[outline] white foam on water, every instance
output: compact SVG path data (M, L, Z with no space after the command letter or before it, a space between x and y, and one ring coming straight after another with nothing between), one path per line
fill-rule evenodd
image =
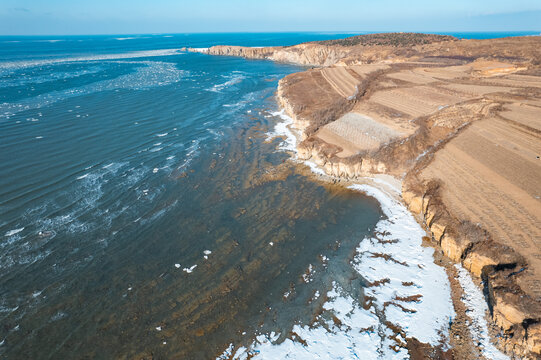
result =
M219 92L227 88L242 82L242 80L246 79L245 75L237 73L233 75L226 76L229 80L223 83L214 85L212 88L207 89L207 91L215 92Z
M14 229L6 232L4 236L9 237L10 237L19 233L23 231L24 229L24 227L19 228L15 229Z
M502 360L511 359L504 354L491 343L486 318L489 310L484 296L481 290L474 283L468 271L459 264L454 264L457 270L459 283L463 289L462 301L466 306L468 310L468 315L472 322L469 328L473 338L474 342L478 343L482 353L487 359Z
M280 117L283 121L276 123L273 131L266 134L267 136L266 140L269 141L273 140L275 138L279 137L284 139L284 141L280 143L278 149L285 151L289 151L296 154L297 137L290 128L293 126L293 119L285 114L285 110L277 112L272 112L271 115Z
M163 133L159 134L156 134L156 137L163 137L168 135L168 133Z
M58 39L47 39L45 40L33 40L36 42L44 42L53 43L62 42L66 40Z
M81 180L86 178L91 174L87 173L86 174L79 176L75 179L80 180Z
M195 139L197 140L192 140L192 144L187 148L188 151L184 159L184 160L176 169L181 172L185 170L191 163L199 153L200 143L200 142L205 139Z

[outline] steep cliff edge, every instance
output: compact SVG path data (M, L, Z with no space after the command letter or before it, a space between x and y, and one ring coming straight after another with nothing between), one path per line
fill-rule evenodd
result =
M189 51L206 53L211 55L236 56L252 59L263 59L309 66L325 66L334 64L344 58L350 53L350 49L344 48L340 46L334 47L310 43L287 47L248 47L220 45L211 47L207 49L186 49Z
M482 281L492 318L502 332L504 350L515 358L541 358L541 245L539 199L541 194L539 152L541 148L541 37L468 40L393 34L386 39L386 35L272 48L213 47L204 52L216 55L230 55L326 67L289 75L280 81L277 93L279 103L293 119L301 135L298 151L299 158L313 161L329 175L339 178L353 179L378 173L389 174L403 180L403 200L428 230L433 241L448 258L462 265Z

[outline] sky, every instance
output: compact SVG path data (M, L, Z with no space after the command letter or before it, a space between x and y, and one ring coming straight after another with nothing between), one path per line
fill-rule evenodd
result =
M0 35L55 35L110 34L173 33L208 32L262 32L317 31L355 32L370 31L421 31L425 32L490 31L541 31L541 0L324 0L104 0L0 0Z

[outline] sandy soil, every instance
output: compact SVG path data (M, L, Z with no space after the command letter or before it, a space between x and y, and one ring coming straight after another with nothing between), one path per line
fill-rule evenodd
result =
M513 121L517 123L522 124L537 130L541 131L541 117L540 113L541 109L538 107L521 104L511 104L506 106L504 111L499 114L504 118Z
M381 91L374 94L370 99L372 101L415 117L426 115L441 109L444 107L466 100L466 99L446 93L440 89L434 87L424 86L414 86L416 87L401 88Z
M322 69L321 73L331 86L336 91L343 97L348 98L354 96L357 90L357 86L359 85L360 81L351 74L346 67L331 67Z
M499 86L522 87L532 87L541 88L541 77L535 76L525 75L521 75L517 74L515 75L511 75L503 77L498 77L492 78L492 77L482 81L482 83L491 84Z
M427 74L416 72L412 70L405 70L400 72L389 74L388 77L408 82L415 84L425 84L432 83L438 80Z
M514 88L501 86L482 85L470 84L446 84L441 86L447 90L455 91L465 97L481 97L487 94L494 93L505 92L509 92L515 90Z

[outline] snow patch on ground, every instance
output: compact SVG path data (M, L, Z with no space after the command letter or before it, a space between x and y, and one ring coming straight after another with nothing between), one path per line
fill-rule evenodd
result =
M507 360L510 358L501 352L491 343L486 319L486 315L488 312L488 306L483 294L473 281L468 271L459 264L454 264L457 270L459 283L463 289L462 301L466 306L468 310L468 315L473 323L469 326L474 342L478 343L482 353L487 359L500 360Z
M448 327L455 315L450 294L450 285L445 270L433 263L433 249L422 247L422 237L426 234L404 205L392 196L373 186L356 184L349 187L353 190L361 191L379 200L386 218L379 222L375 230L376 237L363 239L357 249L357 253L351 265L369 283L364 294L375 298L367 310L355 299L334 282L321 312L312 325L294 324L292 335L279 343L279 334L258 334L250 345L237 347L232 343L218 359L230 358L235 359L283 359L409 359L404 338L387 327L385 320L401 328L407 337L416 337L419 341L436 346L448 346Z

